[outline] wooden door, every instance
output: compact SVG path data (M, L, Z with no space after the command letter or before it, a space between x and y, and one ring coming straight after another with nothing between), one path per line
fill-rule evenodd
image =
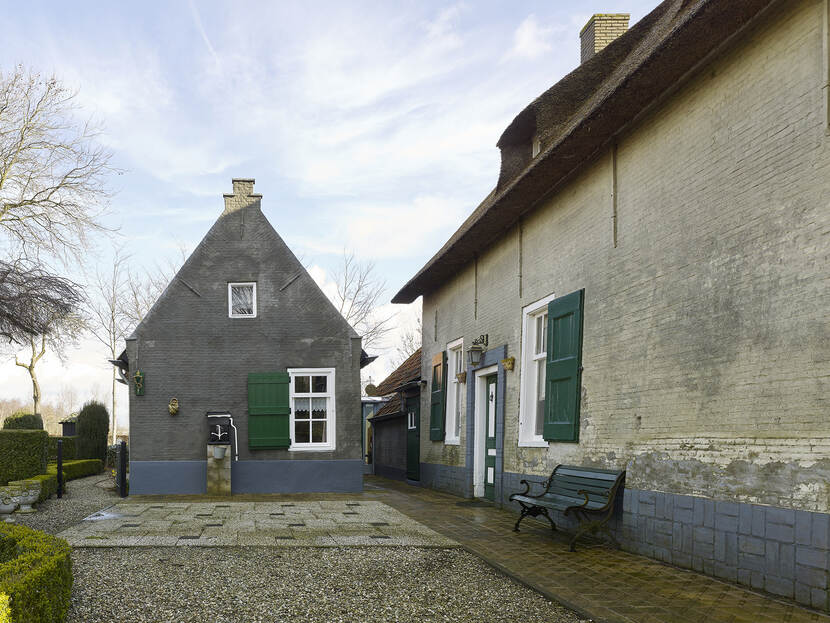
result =
M407 414L407 429L406 433L407 437L406 448L407 449L406 472L407 479L419 481L420 479L420 396L406 398L405 405L405 410Z
M496 437L495 426L496 404L496 396L497 378L495 374L486 378L487 395L485 421L485 457L484 464L485 468L484 481L485 485L484 490L484 497L490 500L494 500L495 466L496 462Z

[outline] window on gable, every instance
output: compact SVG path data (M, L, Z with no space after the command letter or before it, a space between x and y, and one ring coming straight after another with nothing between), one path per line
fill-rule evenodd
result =
M257 310L256 293L256 282L248 282L246 283L228 283L228 309L229 317L236 318L256 317Z
M543 437L545 406L546 355L548 323L548 303L555 298L551 295L526 307L523 313L523 332L519 445L547 445Z
M292 450L313 449L334 449L335 441L334 369L288 369L291 380L291 430L292 442L291 446Z
M447 416L445 440L445 444L460 444L461 423L464 403L464 384L459 381L457 375L464 371L463 338L447 345L447 363L448 367L446 412Z

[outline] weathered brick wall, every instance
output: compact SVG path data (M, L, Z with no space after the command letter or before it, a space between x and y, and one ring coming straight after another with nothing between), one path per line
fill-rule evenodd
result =
M618 141L618 245L612 240L611 153L606 153L522 223L521 244L517 226L439 290L424 297L424 378L428 378L431 357L453 339L489 333L491 348L505 344L518 365L507 375L504 472L542 475L559 462L627 468L630 488L827 512L830 508L830 426L827 422L830 348L828 277L830 162L823 107L822 2L812 0L789 4L749 34ZM580 443L517 448L522 307L552 293L563 295L585 287L584 367ZM451 448L428 440L428 426L422 425L422 462L463 465L465 443ZM428 394L424 391L421 414L427 422ZM433 337L433 319L437 309L438 333Z

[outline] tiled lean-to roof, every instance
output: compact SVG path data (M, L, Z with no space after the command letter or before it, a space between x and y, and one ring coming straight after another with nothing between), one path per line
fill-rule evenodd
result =
M719 51L764 10L783 0L665 0L630 29L558 82L521 111L503 133L497 144L501 151L501 169L497 185L434 256L391 300L395 303L408 303L453 277L484 248L554 192L577 171L605 150L619 134L670 93L710 55ZM541 152L534 159L530 150L534 135L541 140Z

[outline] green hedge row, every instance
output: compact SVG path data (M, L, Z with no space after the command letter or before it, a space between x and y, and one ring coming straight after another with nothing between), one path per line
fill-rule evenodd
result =
M52 462L57 461L57 440L63 440L63 460L65 461L72 460L77 458L76 451L76 447L77 437L73 436L50 436L49 441L48 460Z
M73 580L70 559L71 548L64 540L20 525L0 523L0 623L57 623L64 620L69 607Z
M101 473L103 470L103 462L97 459L79 459L81 460L65 461L62 464L65 481L67 481L87 476ZM49 463L47 473L57 475L57 463Z
M48 448L48 434L41 430L12 430L2 429L0 433L0 485L4 485L11 481L24 479L46 472Z
M39 503L47 499L57 492L58 484L56 470L52 473L36 475L29 478L26 480L38 480L41 484L41 492L38 501ZM65 473L64 471L64 480L66 480ZM2 623L2 619L0 619L0 623Z
M3 423L3 429L15 429L38 430L43 430L43 423L41 415L28 413L16 413L7 417Z

